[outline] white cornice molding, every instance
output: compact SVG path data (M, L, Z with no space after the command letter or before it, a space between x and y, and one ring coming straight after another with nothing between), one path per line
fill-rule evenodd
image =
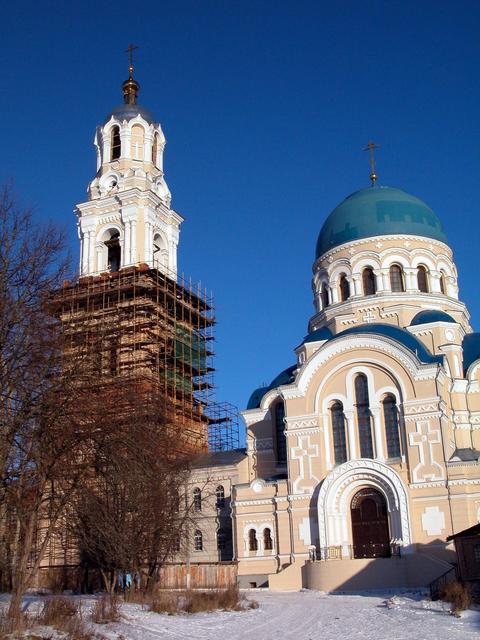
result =
M427 246L432 245L444 250L448 258L453 259L453 251L448 245L440 241L422 236L416 236L404 234L391 234L389 235L373 236L344 243L335 247L321 255L316 259L313 268L313 272L315 273L320 262L326 260L345 250L383 241L409 240L414 242L423 241ZM368 250L372 253L376 253L380 256L380 252L370 249ZM418 249L419 247L414 248Z
M362 335L361 330L357 333L347 335L329 341L318 349L301 368L294 384L282 390L284 397L291 397L290 389L304 396L311 380L320 367L324 366L328 361L337 356L348 351L363 349L386 353L392 357L407 369L414 380L434 379L438 369L438 364L422 364L413 353L395 340L384 336L378 336L366 333Z

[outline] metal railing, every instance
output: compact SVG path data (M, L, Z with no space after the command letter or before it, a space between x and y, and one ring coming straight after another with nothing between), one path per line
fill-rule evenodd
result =
M393 543L368 543L360 545L356 544L345 547L341 545L324 547L320 548L318 552L310 553L311 560L318 561L348 559L360 559L400 557L401 553L401 548L399 544ZM348 553L344 553L344 548Z
M441 596L444 589L447 584L454 581L458 579L458 574L457 565L454 565L443 574L438 577L429 584L430 594L432 600L438 600Z

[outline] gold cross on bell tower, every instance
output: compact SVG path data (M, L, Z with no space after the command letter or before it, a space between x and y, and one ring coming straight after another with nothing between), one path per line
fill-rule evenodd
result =
M132 44L131 43L125 51L125 53L129 53L129 74L131 79L133 76L133 69L134 71L133 62L133 51L139 48L137 45Z
M373 187L378 177L376 173L375 161L374 150L379 148L374 141L369 141L363 151L370 151L370 166L371 172L369 176Z
M139 83L133 78L133 73L134 69L133 64L133 51L139 47L131 43L125 51L129 56L129 78L123 82L122 87L124 98L124 102L127 104L132 104L132 105L137 103L137 98L140 87Z

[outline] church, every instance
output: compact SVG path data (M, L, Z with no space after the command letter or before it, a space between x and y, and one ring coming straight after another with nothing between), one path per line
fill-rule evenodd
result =
M248 478L234 488L233 512L239 573L243 582L281 589L306 587L326 590L424 586L450 569L454 555L445 538L480 521L480 334L472 332L468 310L459 297L456 265L439 217L420 199L397 188L377 185L375 171L371 174L372 185L352 193L329 214L320 230L315 249L312 284L315 310L308 322L308 333L294 346L292 362L268 386L254 390L243 414L247 427ZM475 561L480 563L480 547Z
M373 170L370 185L351 194L325 219L316 243L312 282L314 308L305 337L300 336L289 363L267 386L254 390L242 415L246 425L246 449L208 454L206 402L199 395L208 391L209 332L213 323L208 302L199 294L175 285L181 216L171 208L171 197L163 172L164 135L155 117L137 103L138 86L130 68L130 77L123 85L124 103L110 114L96 132L97 173L89 186L88 201L76 206L81 251L79 284L73 295L76 301L89 298L105 323L106 350L100 365L110 375L120 375L130 367L157 367L156 377L167 386L183 418L189 446L204 454L200 472L222 496L210 509L204 501L203 522L195 532L188 555L192 562L234 561L240 586L279 589L313 588L322 590L424 586L451 568L455 553L447 537L480 521L480 334L473 333L468 310L459 297L455 261L438 216L420 199L400 189L379 185ZM63 310L63 315L86 311L78 307ZM198 504L200 500L194 477L191 484ZM116 302L100 308L109 295ZM113 325L117 333L113 344L109 331ZM226 531L230 558L224 555ZM132 334L133 319L140 324Z

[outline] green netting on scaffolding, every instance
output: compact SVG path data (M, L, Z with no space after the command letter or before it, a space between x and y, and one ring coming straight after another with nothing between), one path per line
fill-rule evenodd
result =
M168 369L160 372L160 378L167 382L168 387L177 389L181 391L186 394L191 394L193 391L193 386L192 381L190 377L186 377L182 375L178 372Z
M191 366L193 370L193 375L203 375L208 372L207 363L207 353L206 342L204 338L191 329L177 324L175 331L175 357L182 362Z

